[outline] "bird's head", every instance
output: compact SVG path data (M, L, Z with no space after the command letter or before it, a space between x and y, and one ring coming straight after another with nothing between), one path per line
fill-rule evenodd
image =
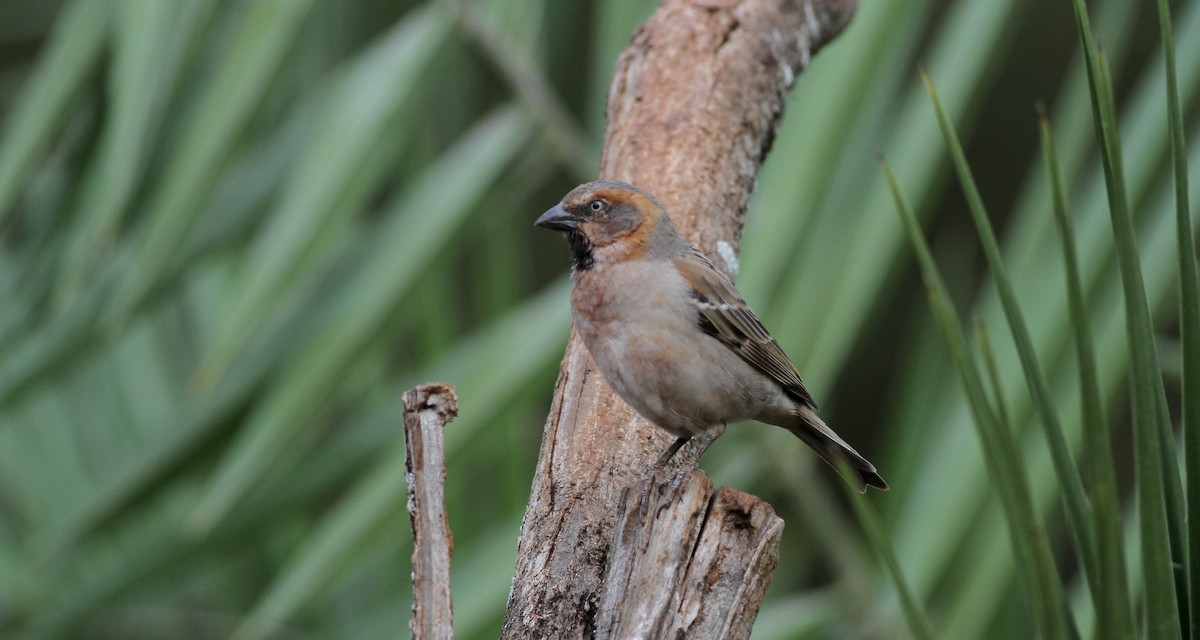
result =
M670 219L654 197L640 188L622 182L601 180L580 185L567 194L559 204L542 214L535 222L537 226L565 233L572 250L576 271L591 268L596 259L632 259L659 246L668 246L679 239Z

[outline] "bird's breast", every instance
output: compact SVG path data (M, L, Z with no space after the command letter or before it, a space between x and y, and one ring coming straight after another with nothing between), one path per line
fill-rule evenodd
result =
M593 269L577 278L571 300L576 329L600 370L616 393L652 422L677 435L691 435L724 420L728 409L740 414L749 392L739 380L730 377L730 366L740 372L746 365L724 347L698 329L696 311L687 297L687 285L673 268L650 268L633 265Z
M692 328L696 321L695 314L686 295L686 284L676 270L668 264L634 262L600 266L577 274L572 293L572 311L577 328L589 347L592 341L630 333L640 334L669 332Z
M634 385L639 376L653 375L655 369L670 361L671 353L690 332L695 321L684 292L685 283L674 269L657 263L631 262L596 267L577 277L572 295L572 308L576 329L604 374L616 388L624 384Z

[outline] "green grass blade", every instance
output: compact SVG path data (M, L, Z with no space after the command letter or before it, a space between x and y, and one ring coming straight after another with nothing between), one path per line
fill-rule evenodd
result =
M98 330L96 320L108 304L131 254L125 251L102 263L74 302L74 306L52 321L43 323L10 348L4 348L9 356L0 361L0 410L9 407L30 391L47 384L111 340L115 335ZM168 292L174 293L178 289L169 289L216 247L229 244L232 239L243 237L285 164L295 155L307 120L302 111L283 127L275 139L243 158L216 187L212 205L204 208L204 223L189 237L183 250L174 257L171 265L160 277L151 293L136 310L152 307ZM0 337L0 344L4 344L12 335Z
M433 367L413 375L413 380L452 380L456 386L460 397L460 416L446 430L446 457L451 458L480 439L480 431L490 425L502 406L517 397L514 386L524 384L541 365L554 361L561 353L561 346L570 321L564 301L570 285L562 280L478 335L471 337ZM338 506L330 512L249 613L240 633L243 638L259 638L293 615L296 610L321 590L371 531L392 515L403 499L404 446L396 443L393 451L378 458L373 468ZM383 416L369 416L363 420L391 422L394 443L399 412L394 401L382 408ZM485 364L491 362L506 362L505 375L497 376ZM388 396L397 399L407 381Z
M237 640L257 640L273 633L278 625L303 598L328 582L339 565L338 561L355 552L357 546L381 521L404 508L405 458L402 445L382 458L358 486L320 522L313 534L311 541L300 550L298 561L284 572L282 580L231 636Z
M464 30L478 45L507 81L538 124L549 147L565 169L581 180L595 179L600 154L597 146L571 116L553 89L552 85L528 53L502 33L474 3L466 0L440 0L441 4L451 11Z
M447 241L454 229L527 138L529 122L519 111L504 107L477 124L427 172L410 192L401 195L389 214L385 226L372 236L362 268L346 282L340 295L330 302L331 308L344 310L296 354L283 379L272 389L234 443L204 499L191 516L191 527L202 532L211 528L272 464L275 455L330 397L348 361L382 323L397 298L420 272L419 266Z
M3 138L0 142L0 228L4 227L16 210L14 205L40 160L67 117L71 102L83 91L86 79L101 58L100 53L109 24L110 0L76 0L58 21L43 61L8 117Z
M593 139L602 139L607 124L606 111L607 98L612 80L612 72L619 55L630 41L630 34L651 15L655 7L653 3L648 3L637 0L611 0L590 6L592 46L590 83L585 117L586 129Z
M845 187L857 194L849 205L864 213L851 228L843 218L845 211L835 211L830 224L838 230L828 237L840 240L818 244L804 256L794 273L824 274L824 282L816 284L799 277L787 298L783 314L811 344L801 367L805 374L815 379L831 378L849 350L890 275L904 245L903 233L891 216L884 213L891 205L891 196L883 185L871 180L865 172ZM994 79L997 57L1004 57L1011 42L1004 27L1018 21L1028 2L973 2L948 5L947 26L940 30L928 65L937 76L950 79L943 84L949 98L958 109L973 106L969 96L982 95ZM928 143L933 130L924 110L926 98L915 88L906 94L899 105L889 101L884 118L896 124L888 127L891 136L884 144L901 174L912 179L919 203L940 194L942 150ZM881 143L870 130L866 142L872 150L879 150ZM830 279L831 265L842 266ZM824 313L809 313L812 308L824 308Z
M1161 622L1164 632L1187 628L1188 605L1186 575L1187 558L1183 519L1182 485L1176 463L1177 455L1162 381L1155 340L1132 216L1128 202L1112 82L1106 56L1097 48L1098 84L1103 141L1102 158L1109 167L1105 182L1110 185L1111 213L1126 305L1133 365L1135 411L1141 413L1149 434L1147 445L1157 449L1157 455L1150 451L1144 458L1147 465L1157 465L1161 484L1150 491L1161 491L1162 504L1149 507L1155 512L1165 511L1166 547L1157 551L1166 553L1173 573L1177 620ZM1147 599L1168 598L1168 592L1155 593L1147 587ZM1148 614L1147 619L1152 628L1156 623ZM1139 428L1140 418L1135 417L1135 429ZM1164 606L1163 614L1170 610Z
M916 253L934 314L967 394L989 473L1005 509L1013 552L1025 584L1027 602L1032 610L1039 638L1072 638L1076 636L1045 532L1034 511L1023 463L1011 434L1001 426L990 407L979 374L971 357L958 315L948 298L944 283L917 221L886 163L882 167L904 225Z
M934 106L942 133L967 200L968 206L998 291L1021 362L1029 392L1041 421L1067 508L1068 521L1093 592L1098 592L1095 546L1090 525L1091 512L1077 469L1071 455L1043 368L1040 363L1001 256L1001 252L981 197L952 124L928 75L922 77Z
M1141 540L1141 555L1145 584L1147 637L1152 640L1181 637L1177 586L1172 569L1172 538L1167 490L1164 478L1166 464L1174 465L1174 457L1162 457L1164 444L1159 442L1161 380L1133 224L1129 209L1114 106L1103 59L1095 46L1083 0L1074 0L1076 18L1086 59L1095 125L1101 145L1101 157L1109 199L1109 208L1125 300L1125 313L1132 366L1135 466Z
M1100 591L1093 593L1099 638L1117 640L1135 635L1122 538L1121 517L1111 445L1111 436L1098 381L1091 328L1082 289L1073 224L1068 213L1066 194L1048 119L1042 112L1038 118L1044 161L1053 200L1055 218L1059 231L1065 265L1070 317L1079 373L1081 408L1085 429L1084 444L1091 491L1092 510L1097 558L1096 573Z
M1013 426L1005 400L1003 381L993 347L984 322L977 318L975 325L976 342L979 346L985 367L992 390L993 402L999 424L1008 431L1013 433Z
M87 343L94 338L95 331L93 321L107 303L117 276L115 265L109 264L99 271L96 284L82 293L73 306L59 318L6 350L5 358L0 359L0 409L6 408L57 372L61 372L65 366L84 352Z
M277 521L280 503L302 502L338 489L333 480L360 479L342 503L368 492L369 474L362 467L383 462L378 452L395 439L398 394L416 382L434 379L453 379L463 397L460 405L465 414L447 432L448 458L477 446L503 405L520 396L514 385L525 384L542 366L550 366L560 354L570 324L569 311L563 303L570 283L564 278L503 318L463 341L452 353L384 390L382 406L367 410L358 423L379 423L383 437L368 443L369 458L323 448L305 460L305 474L272 479L281 487L257 493L206 541L187 537L179 538L175 519L169 526L170 544L148 556L126 565L137 568L147 561L176 571L204 545L220 547L232 540L245 540L247 529L260 530L268 523ZM313 536L283 568L256 605L250 617L274 624L328 588L328 579L335 579L355 554L354 545L368 541L354 535L349 543L342 537L356 531L368 535L396 511L391 509L343 526L330 523L348 512L362 519L361 507L335 507L314 530ZM168 428L169 440L176 441L177 431L194 441L212 436L197 426L221 424L214 414L231 412L244 400L246 385L234 385L235 379L249 375L261 381L263 373L247 373L244 359L230 376L220 383L214 395L226 399L220 403L211 402L187 424ZM64 594L79 601L71 612L58 611L50 614L74 616L105 605L108 595L124 587L132 578L125 575L97 576L82 586L83 594ZM191 493L190 483L171 483L170 471L183 467L189 447L176 445L159 457L160 475L140 483L145 492L167 484L167 491ZM137 509L130 509L98 535L74 541L85 550L100 543L138 518ZM492 375L489 363L509 362L505 376ZM377 493L372 499L376 505L393 503ZM347 423L345 432L354 432L356 425ZM72 584L68 591L79 591L81 586ZM332 468L336 477L327 476Z
M987 484L976 456L960 455L974 435L956 428L971 418L966 404L952 393L942 393L931 403L927 386L916 395L941 419L929 423L933 434L915 424L903 429L904 450L913 451L914 444L937 449L943 463L939 474L925 472L925 458L894 454L887 467L913 468L913 498L891 512L897 519L896 543L903 556L916 555L929 558L928 563L915 563L910 573L919 589L934 588L955 571L956 551L969 544L991 549L1004 545L1004 531L988 534L988 542L979 543L974 518L948 519L944 531L929 532L928 521L942 512L975 513L985 505ZM1077 220L1080 246L1088 249L1080 256L1084 290L1089 292L1090 319L1096 327L1097 360L1106 402L1122 393L1120 377L1128 368L1121 313L1110 305L1121 300L1100 165L1086 163L1095 139L1083 63L1053 99L1062 124L1057 130L1066 144L1064 171L1068 183L1078 189ZM1069 317L1054 222L1047 209L1050 198L1040 166L1029 172L1015 215L1005 226L1005 257L1048 373L1070 375L1072 359ZM1155 184L1163 172L1154 169L1167 154L1161 111L1161 74L1150 67L1137 78L1128 127L1132 153L1127 164L1139 193L1158 194ZM1174 286L1177 264L1173 231L1165 238L1147 234L1144 257L1158 265L1169 264L1169 272L1155 267L1152 300L1157 309L1172 296L1163 288ZM1101 27L1108 43L1122 42L1138 14L1137 5L1110 3L1103 7ZM1004 590L981 588L990 598L962 618L978 621L981 634L1006 601ZM1039 446L1031 459L1032 482L1036 487L1056 485L1041 434L1030 434ZM1000 348L1009 336L996 336L1007 389L1016 390L1025 384L1014 351ZM1185 41L1194 51L1200 44L1200 37L1180 38L1181 87L1195 87L1198 54L1183 55ZM993 328L1003 321L1003 311L989 282L976 297L982 303L978 310ZM1071 442L1082 442L1082 422L1075 402L1058 405ZM1190 5L1179 25L1180 33L1200 34L1200 5ZM1022 416L1032 412L1027 394L1021 394L1009 407ZM1062 500L1057 496L1038 501L1045 514ZM953 384L951 372L931 388ZM949 487L944 483L947 476L962 480ZM1001 568L1011 574L1012 562L1002 561ZM975 637L978 633L950 634L950 637ZM1161 144L1151 133L1161 128ZM1155 200L1145 211L1159 211Z
M1191 594L1188 631L1192 640L1200 640L1200 606L1195 597L1200 591L1200 568L1195 561L1200 558L1200 279L1197 274L1196 249L1189 208L1187 161L1182 111L1180 102L1170 10L1166 0L1159 0L1157 4L1163 48L1167 93L1167 103L1175 197L1180 270L1180 331L1183 355L1182 376L1182 422L1186 487L1187 556L1188 587Z
M170 481L174 474L191 463L198 452L203 452L233 424L233 417L268 376L272 364L276 362L284 345L279 340L264 349L241 360L236 374L228 377L204 401L175 418L175 423L166 435L149 445L92 493L92 499L68 518L56 529L55 534L40 542L35 551L40 558L54 558L73 548L105 526L129 514L139 502Z
M924 607L913 591L905 577L893 544L875 508L866 496L859 491L857 486L849 482L842 482L863 531L865 537L877 555L881 557L899 595L905 620L915 640L932 640L936 637ZM842 479L855 476L844 462L839 464Z
M389 118L408 101L427 62L432 58L451 27L448 19L440 9L430 6L412 12L363 54L331 97L318 133L304 151L282 188L287 195L250 248L247 281L234 302L198 373L199 387L205 387L225 372L238 353L253 338L294 281L300 265L335 213L352 214L336 206L353 180L361 173ZM390 139L388 144L403 144Z
M152 0L122 0L112 19L115 24L113 72L108 87L113 103L102 130L100 148L83 172L83 181L66 253L69 259L56 283L55 307L61 308L76 294L81 283L94 268L96 259L115 242L117 231L136 192L170 97L169 92L178 82L187 46L212 10L213 0L192 0L176 3L163 3Z
M207 184L212 181L270 84L269 80L285 62L284 55L299 32L298 25L314 0L268 0L248 5L234 41L229 48L188 125L178 149L154 192L148 197L147 225L132 265L109 306L107 324L116 327L127 321L129 315L153 286L161 271L175 256L197 217Z
M772 148L758 176L760 187L755 189L742 244L743 265L736 284L749 301L769 300L763 320L769 326L797 320L785 310L784 296L773 293L784 283L793 282L810 301L815 282L807 276L811 271L791 266L798 259L814 264L826 264L811 254L825 250L818 238L827 236L812 228L823 223L843 229L850 212L843 210L832 183L843 174L852 174L857 191L843 193L861 194L863 163L879 151L878 133L865 125L895 111L895 100L920 39L912 35L919 32L932 3L925 0L881 4L872 11L859 12L846 32L837 41L856 50L856 56L819 56L797 77L793 90L801 99L791 101ZM807 375L813 375L807 362L796 362ZM803 99L809 93L820 93L821 99ZM804 327L796 329L798 335L808 335ZM822 127L811 127L811 122L823 122ZM846 252L840 246L834 253ZM895 224L889 215L885 221Z

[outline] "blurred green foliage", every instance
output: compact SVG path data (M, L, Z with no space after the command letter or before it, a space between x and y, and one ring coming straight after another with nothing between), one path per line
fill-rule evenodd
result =
M389 638L404 634L410 596L400 400L403 390L428 379L457 384L462 411L447 431L456 628L460 638L495 637L502 618L522 515L569 320L565 247L530 221L597 166L609 73L631 32L654 8L645 0L314 1L310 0L5 0L0 10L0 637ZM1092 637L1095 614L1067 532L1058 482L992 282L917 68L928 71L965 146L1068 446L1079 458L1083 431L1065 275L1032 105L1047 104L1075 231L1102 401L1112 420L1121 509L1132 515L1127 349L1122 297L1085 72L1070 2L863 0L851 27L801 74L748 214L738 285L795 361L832 425L881 468L893 491L869 496L901 568L938 638L1027 638L1035 629L962 388L930 313L877 154L885 154L923 225L953 301L993 329L996 378L1028 476L1031 504L1046 527L1081 634ZM778 571L755 629L755 638L894 638L906 635L900 595L864 537L830 470L781 430L749 425L730 429L702 462L714 479L770 500L788 524ZM1162 55L1154 11L1126 0L1098 0L1090 8L1115 81L1127 192L1164 370L1178 372L1175 215ZM1195 129L1200 111L1200 1L1174 5L1182 128ZM1140 555L1127 553L1132 592L1141 591ZM1196 183L1200 136L1184 146ZM1174 408L1178 379L1169 373L1166 390Z

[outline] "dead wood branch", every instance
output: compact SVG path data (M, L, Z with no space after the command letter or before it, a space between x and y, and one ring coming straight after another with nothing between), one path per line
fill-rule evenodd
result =
M714 493L706 475L694 470L672 492L669 481L654 480L652 507L643 513L635 503L647 469L673 438L645 423L611 392L576 335L572 335L562 364L520 539L517 563L503 633L503 638L747 637L776 563L782 523L767 503L726 487ZM636 31L615 67L607 108L609 124L598 177L632 182L658 196L683 234L713 257L719 267L734 271L744 214L757 173L778 127L790 85L815 51L844 28L854 9L854 0L664 0L653 16ZM692 469L702 446L690 444L673 459L674 469Z
M408 508L414 541L414 550L412 559L413 613L409 626L413 638L419 640L448 640L453 637L452 604L450 589L450 561L453 543L445 508L444 489L446 471L444 452L444 426L458 415L457 396L451 384L427 383L406 392L404 396L404 431L406 446L406 470L408 481Z

